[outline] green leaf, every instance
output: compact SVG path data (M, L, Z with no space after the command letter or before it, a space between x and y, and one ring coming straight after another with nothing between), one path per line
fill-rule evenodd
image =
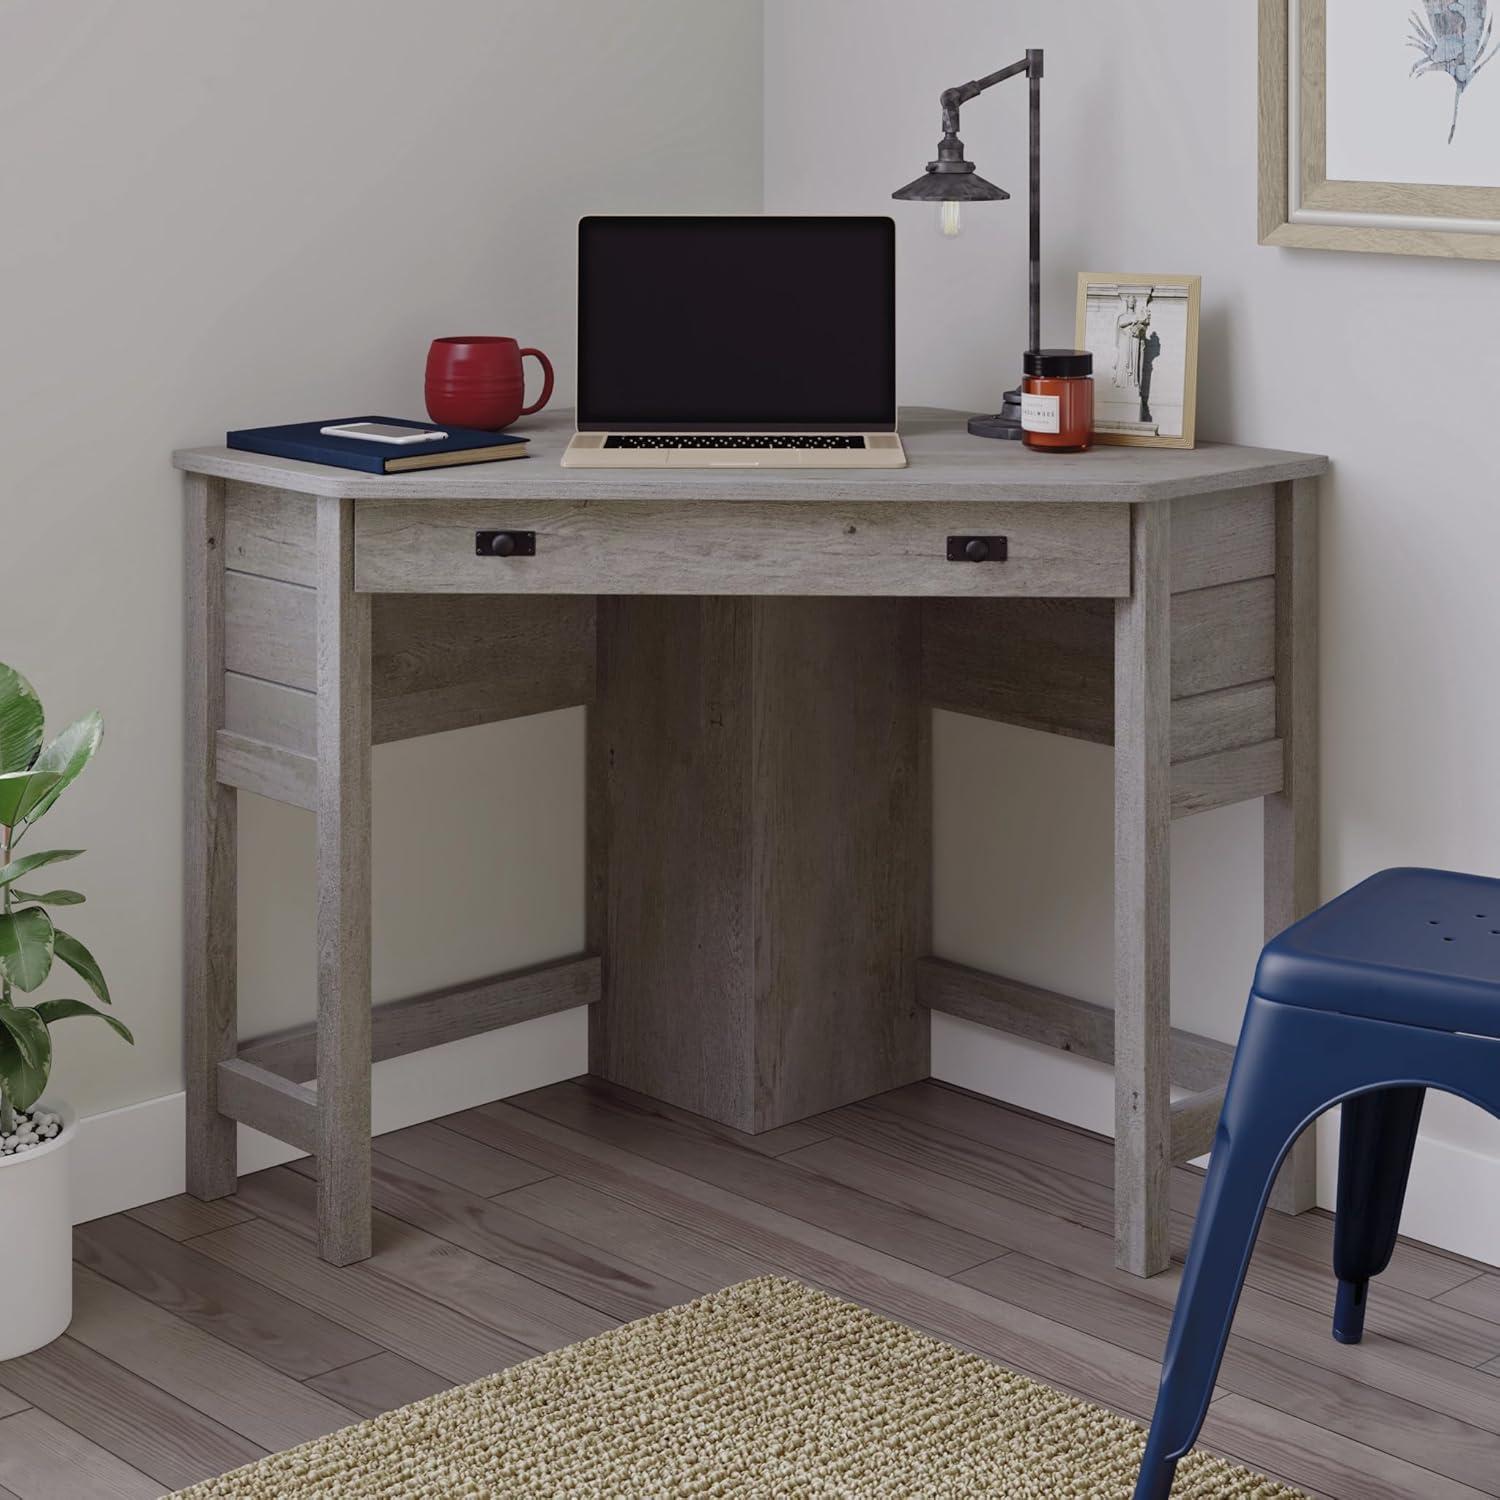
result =
M40 1065L28 1062L16 1040L14 1031L6 1026L0 1026L0 1088L14 1108L21 1110L29 1109L41 1096L47 1086L51 1064L51 1041L45 1025L28 1008L0 1007L0 1015L9 1017L32 1016L40 1036ZM30 1037L34 1051L37 1044L34 1032Z
M31 766L41 744L45 712L36 691L22 675L7 665L0 664L0 772L24 771Z
M68 906L83 904L86 898L79 892L68 889L58 889L40 894L24 892L17 888L13 888L12 893L17 900L43 905Z
M46 1068L50 1060L50 1042L45 1022L36 1009L0 1004L0 1029L8 1033L26 1064L33 1068Z
M40 907L31 906L14 912L0 914L0 972L22 991L34 991L46 978L52 965L54 950L54 930L50 919Z
M35 869L53 863L77 857L85 851L79 850L51 850L25 855L0 868L0 888L6 885Z
M106 982L98 964L89 951L79 940L60 930L55 930L55 956L71 967L84 979L98 999L107 1004L112 1003Z
M13 827L27 817L35 807L56 785L60 778L56 772L19 771L0 772L0 824Z
M86 1002L71 999L40 1001L34 1008L35 1012L49 1026L62 1019L86 1015L99 1017L129 1044L134 1045L134 1039L129 1029L114 1017L99 1010Z
M93 711L64 730L40 751L33 770L55 773L61 778L41 799L28 814L28 823L33 824L44 815L87 764L99 746L103 733L103 719L97 711Z

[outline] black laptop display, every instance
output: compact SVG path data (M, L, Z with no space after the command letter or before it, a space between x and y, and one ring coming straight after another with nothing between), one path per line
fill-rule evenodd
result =
M579 432L892 433L896 427L894 225L888 217L588 217L579 223Z

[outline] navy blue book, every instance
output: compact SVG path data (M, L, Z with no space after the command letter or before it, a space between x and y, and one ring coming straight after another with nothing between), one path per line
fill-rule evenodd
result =
M521 436L375 416L360 416L227 432L226 441L228 448L379 474L485 462L525 456L527 439ZM358 422L446 432L446 438L407 445L323 434L321 428Z

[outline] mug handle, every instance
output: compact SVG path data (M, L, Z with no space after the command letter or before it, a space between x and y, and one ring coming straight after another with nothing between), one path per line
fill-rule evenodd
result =
M539 361L543 371L543 386L539 398L531 406L522 406L520 416L531 415L542 409L548 402L553 392L554 384L554 373L549 358L539 349L527 347L520 350L520 358L531 355Z

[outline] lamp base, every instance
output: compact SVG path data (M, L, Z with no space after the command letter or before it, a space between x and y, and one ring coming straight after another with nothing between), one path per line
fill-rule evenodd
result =
M1017 441L1021 440L1023 433L1021 422L1021 393L1018 388L1005 393L1003 406L1000 413L991 415L978 415L968 419L967 430L973 435L988 438Z

